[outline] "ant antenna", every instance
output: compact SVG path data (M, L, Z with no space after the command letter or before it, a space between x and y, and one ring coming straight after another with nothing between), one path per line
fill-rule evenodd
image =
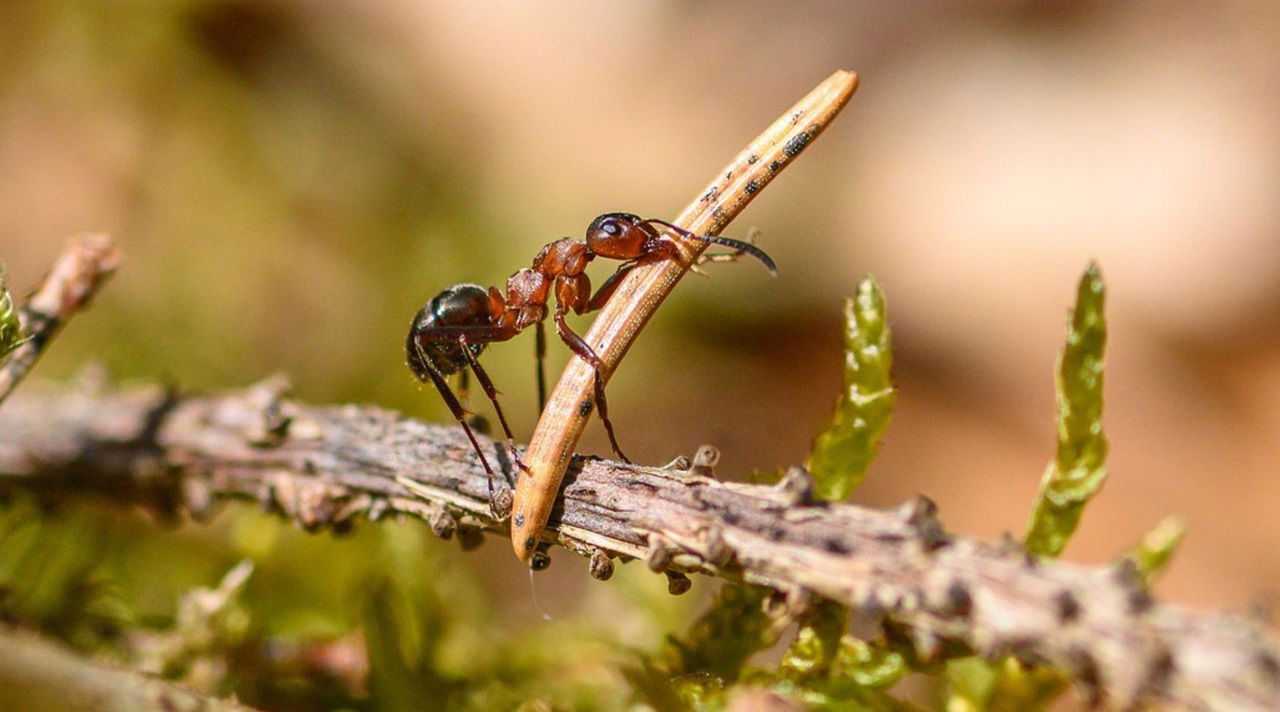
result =
M542 609L538 602L536 592L534 581L534 568L528 567L529 577L531 600L532 605L536 613L541 617L543 621L550 622L554 619Z
M641 221L641 223L651 223L663 226L684 237L729 247L751 255L761 261L773 276L777 276L777 267L771 257L761 249L750 243L730 238L696 234L661 219L650 218Z

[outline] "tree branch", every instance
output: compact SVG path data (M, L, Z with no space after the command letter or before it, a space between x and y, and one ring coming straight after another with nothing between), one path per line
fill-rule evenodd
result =
M30 634L0 629L0 710L60 710L66 712L130 711L135 712L173 712L181 710L199 710L205 712L254 712L249 708L234 702L201 695L164 680L129 670L90 661L75 652Z
M797 468L773 487L716 481L705 464L685 469L638 467L579 456L573 462L546 538L590 558L592 575L607 579L615 557L644 559L654 571L667 571L674 591L687 587L686 571L766 585L778 591L775 608L795 617L815 595L850 606L862 619L882 621L888 634L907 636L923 660L964 651L1048 663L1070 671L1090 698L1119 709L1157 702L1179 709L1268 710L1280 709L1280 647L1257 626L1236 617L1196 613L1152 602L1130 564L1105 569L1031 559L1014 541L993 545L945 533L923 496L891 512L813 501L807 475ZM24 390L0 411L0 490L18 487L54 498L75 492L95 492L165 510L180 506L200 516L223 498L253 499L310 529L348 526L354 517L405 514L423 518L439 536L458 536L465 548L477 544L483 529L505 534L506 524L491 520L485 474L460 430L427 424L370 406L309 406L282 397L283 383L275 379L244 391L212 396L177 396L159 387L107 390L100 388ZM484 439L483 446L509 469L504 448Z
M22 336L27 340L9 355L0 365L0 402L4 401L35 363L66 320L76 312L86 306L97 289L119 264L120 255L107 235L89 234L75 238L70 241L40 285L19 312Z

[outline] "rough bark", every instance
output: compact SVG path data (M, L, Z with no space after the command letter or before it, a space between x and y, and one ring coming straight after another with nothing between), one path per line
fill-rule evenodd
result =
M990 544L946 533L923 496L889 512L812 500L808 475L796 468L776 487L717 481L706 464L652 469L579 456L570 469L546 539L589 557L592 575L607 579L616 559L643 559L653 570L668 572L674 592L688 588L686 573L704 573L768 586L778 591L777 608L794 616L815 596L830 598L912 640L920 657L928 659L960 650L1050 663L1071 672L1091 699L1119 709L1157 702L1176 709L1280 710L1280 648L1258 626L1241 618L1193 612L1153 602L1130 567L1092 568L1061 562L1032 560L1017 543ZM53 498L89 491L156 508L206 514L219 499L253 499L310 529L347 526L354 518L406 514L424 519L439 536L457 536L466 548L477 543L483 529L506 534L506 523L492 518L485 475L460 429L423 423L370 406L310 406L282 397L283 383L270 380L247 390L212 396L176 395L161 388L29 388L0 408L0 488L19 488ZM510 461L502 448L485 439L484 445L509 472ZM509 506L509 488L500 481L497 511Z

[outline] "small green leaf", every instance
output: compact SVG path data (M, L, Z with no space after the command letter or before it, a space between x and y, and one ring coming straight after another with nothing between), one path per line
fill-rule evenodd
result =
M1186 525L1181 519L1175 516L1165 518L1146 534L1142 538L1125 556L1134 562L1137 572L1145 584L1150 585L1154 578L1169 562L1186 531Z
M26 340L22 338L18 312L8 288L6 275L3 266L0 264L0 358L4 357L20 346Z
M892 359L889 328L886 321L884 297L874 280L870 276L861 282L854 297L845 302L845 348L844 391L836 406L831 426L815 439L807 466L813 476L817 497L831 501L845 500L862 480L869 464L877 453L879 438L889 423L897 397L889 378Z
M820 630L810 626L802 626L795 641L777 670L750 669L743 674L738 686L766 686L810 710L838 712L920 712L918 707L889 695L887 691L911 670L903 654L882 644L861 640L850 635L839 636L839 630ZM834 620L824 614L823 619Z
M799 682L827 675L840 649L842 634L848 626L848 612L846 608L830 601L822 600L814 603L810 611L801 622L795 639L784 655L779 666L779 672L784 678Z
M863 687L878 689L887 688L895 684L911 670L903 654L887 647L859 639L847 634L841 640L839 649L832 667L832 678L846 677Z
M773 642L770 633L770 622L763 609L764 598L769 594L768 589L731 583L725 583L710 608L691 628L684 640L668 638L677 659L671 667L673 676L708 674L723 682L731 682L737 679L743 667L751 656Z
M1082 276L1078 285L1076 303L1069 325L1067 343L1060 357L1057 378L1058 415L1057 419L1058 445L1056 457L1049 465L1043 479L1026 538L1027 549L1032 553L1052 557L1059 555L1076 528L1084 508L1092 496L1098 492L1106 476L1105 461L1108 445L1102 427L1103 395L1103 363L1106 335L1104 312L1105 290L1097 264L1091 263Z
M948 697L946 708L949 712L980 712L986 708L987 702L995 685L998 673L995 665L977 657L966 657L947 661L945 675L948 685Z
M947 662L946 677L950 687L950 693L946 709L950 712L1032 712L1045 709L1066 689L1069 679L1059 672L1050 668L1024 665L1009 656L999 662L989 663L975 656Z

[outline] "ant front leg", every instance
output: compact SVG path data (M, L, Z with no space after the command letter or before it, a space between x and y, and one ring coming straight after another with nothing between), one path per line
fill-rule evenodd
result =
M588 301L587 305L580 313L592 312L602 309L605 304L610 299L621 283L622 279L639 263L633 260L624 263L615 271Z
M570 278L558 278L556 291L557 303L553 318L557 329L557 333L574 354L578 356L592 366L594 378L594 395L600 418L606 430L613 450L622 461L628 464L633 463L620 449L608 412L605 394L602 362L591 347L567 325L564 318L569 304L573 304L578 314L586 311L589 305L584 296L590 292L590 285L585 274Z
M613 450L624 463L632 464L631 460L622 452L616 438L613 426L609 417L602 373L603 364L588 344L568 327L564 320L564 311L557 310L554 316L558 334L574 353L592 366L594 377L594 396L600 417L608 436Z

